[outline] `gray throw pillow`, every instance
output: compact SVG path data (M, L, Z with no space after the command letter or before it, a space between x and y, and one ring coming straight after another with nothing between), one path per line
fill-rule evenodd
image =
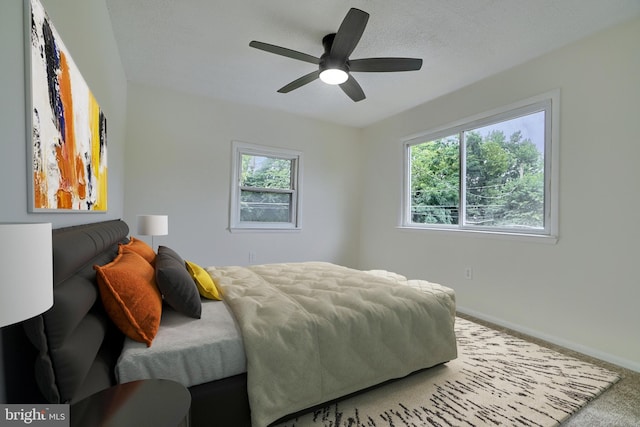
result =
M164 246L159 246L155 264L156 283L167 304L177 311L194 318L201 318L201 301L199 292L193 279L187 270L184 260L173 250Z

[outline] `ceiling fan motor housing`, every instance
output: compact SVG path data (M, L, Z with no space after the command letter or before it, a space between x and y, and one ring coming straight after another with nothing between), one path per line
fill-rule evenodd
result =
M331 57L330 53L336 33L331 33L323 37L322 42L324 49L324 54L320 57L319 68L320 72L324 71L328 69L339 69L347 73L349 72L349 62L347 58L341 58Z

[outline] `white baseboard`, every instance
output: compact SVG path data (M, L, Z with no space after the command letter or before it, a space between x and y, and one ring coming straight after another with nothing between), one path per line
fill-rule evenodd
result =
M570 341L532 329L514 323L463 307L457 307L457 311L500 326L508 328L513 330L563 347L601 360L636 372L640 372L640 363L626 359Z

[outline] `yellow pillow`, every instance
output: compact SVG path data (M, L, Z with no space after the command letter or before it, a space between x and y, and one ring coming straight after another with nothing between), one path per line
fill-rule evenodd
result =
M216 286L212 278L203 268L196 264L188 261L185 261L187 269L194 280L197 286L200 295L208 299L218 300L222 300L222 293Z

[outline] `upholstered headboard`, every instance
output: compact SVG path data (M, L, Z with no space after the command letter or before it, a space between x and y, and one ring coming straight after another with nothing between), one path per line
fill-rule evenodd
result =
M54 305L49 311L24 323L25 332L38 351L35 363L35 375L40 391L49 403L73 403L93 393L115 384L113 370L122 346L123 336L109 320L102 307L93 264L103 265L111 261L117 254L119 243L126 243L129 230L127 224L120 220L114 220L53 230L52 243L53 247Z

